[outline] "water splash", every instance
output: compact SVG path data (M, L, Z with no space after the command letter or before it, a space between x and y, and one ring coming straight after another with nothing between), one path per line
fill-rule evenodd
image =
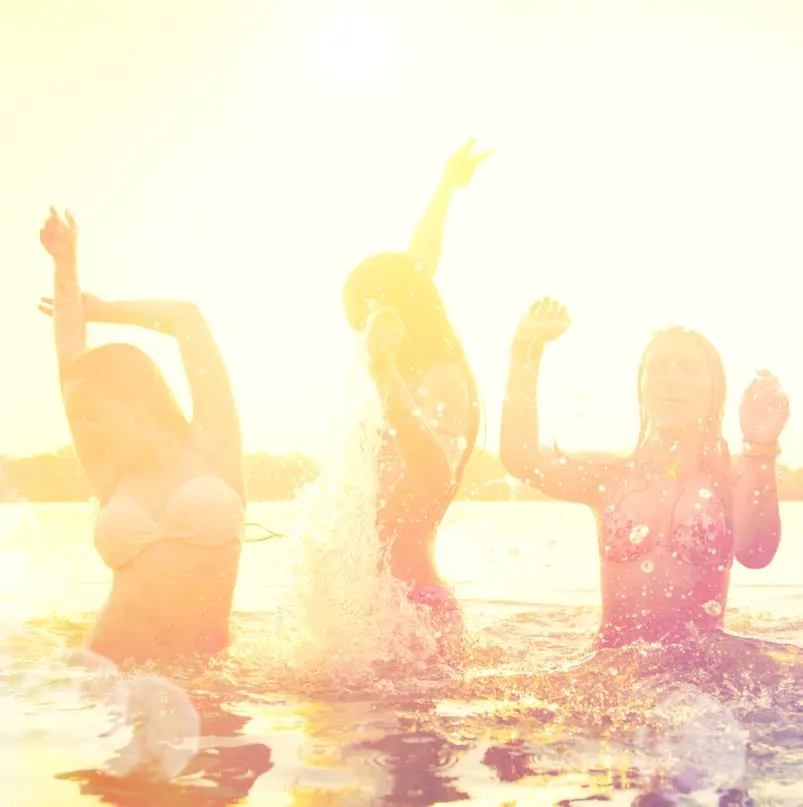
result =
M197 752L199 745L200 719L187 694L178 685L158 676L123 676L113 662L86 649L71 650L54 648L33 667L23 666L5 671L5 682L0 699L0 745L23 748L25 742L36 741L50 748L67 748L86 765L101 769L115 776L126 776L134 773L156 781L167 781L180 775Z
M379 456L384 414L362 357L354 366L330 456L316 481L302 493L300 514L294 527L293 583L289 602L279 615L278 625L283 653L294 676L346 691L378 684L392 686L386 678L395 676L390 669L412 674L435 652L436 637L406 595L406 587L391 576L383 561L383 551L376 530Z
M165 781L173 779L183 772L198 750L200 743L200 719L188 696L183 689L161 677L149 676L127 679L125 683L126 700L125 719L128 741L107 764L110 772L120 777L136 772L147 775L151 779Z
M739 784L745 773L747 762L747 739L745 731L731 709L717 699L703 693L694 685L684 684L674 688L659 700L655 708L647 714L647 724L637 734L642 753L639 766L643 773L649 773L667 778L682 792L704 792L731 788Z

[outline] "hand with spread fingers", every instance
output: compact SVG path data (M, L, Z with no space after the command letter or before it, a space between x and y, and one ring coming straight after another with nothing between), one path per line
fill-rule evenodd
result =
M453 189L459 189L466 188L471 182L478 167L493 153L490 149L477 153L473 151L477 140L471 139L456 151L447 161L444 174L444 183Z
M514 351L521 351L527 354L536 346L542 346L548 342L557 339L565 333L571 323L566 307L557 301L547 297L534 303L519 323L514 340Z
M77 225L69 211L65 211L64 220L54 208L50 206L50 215L40 231L40 242L57 264L67 261L75 261L78 230Z

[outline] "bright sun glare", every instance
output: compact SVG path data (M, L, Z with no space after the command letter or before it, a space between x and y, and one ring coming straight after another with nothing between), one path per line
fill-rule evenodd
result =
M343 388L353 340L344 323L340 294L341 276L371 252L404 247L428 201L448 151L471 136L485 137L495 154L451 207L438 282L481 387L487 415L487 449L497 446L510 336L525 306L541 295L557 296L569 307L575 325L544 362L543 436L571 450L630 447L637 427L634 380L639 353L652 328L681 322L704 330L724 356L729 384L728 436L738 441L738 399L756 367L767 366L781 378L794 402L803 392L794 327L800 306L791 286L803 258L798 226L803 215L803 107L797 102L803 70L799 35L763 7L702 13L678 3L618 4L619 12L563 3L497 4L314 0L309 3L263 4L254 17L235 15L225 3L176 6L158 29L147 25L149 0L121 15L116 4L85 0L78 15L49 0L53 36L44 37L36 15L0 60L30 65L10 91L19 95L10 142L0 155L9 202L4 212L6 266L19 267L19 283L0 304L7 328L28 349L8 352L7 376L27 381L0 403L0 441L10 455L48 451L69 440L58 392L51 329L35 315L35 302L47 287L48 267L36 237L36 221L50 200L71 207L80 224L82 274L89 290L109 297L184 296L200 303L212 323L236 388L249 451L315 451L328 435L331 396ZM176 351L164 339L98 327L91 340L133 339L158 359L181 396L186 387ZM794 464L803 458L803 424L794 413L784 437L784 459Z
M340 91L359 93L375 91L386 86L394 78L392 74L394 45L389 27L376 16L353 12L339 15L325 22L313 38L312 45L314 62L321 75L328 83L335 84Z

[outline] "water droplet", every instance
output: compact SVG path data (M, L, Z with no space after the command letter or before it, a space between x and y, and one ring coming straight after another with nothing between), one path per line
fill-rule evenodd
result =
M391 427L388 430L388 434L390 437L394 437L397 435L397 431L395 428Z
M649 533L649 528L645 525L637 525L630 531L629 540L632 544L639 544L646 538Z
M467 439L463 436L458 437L456 443L459 451L464 451L468 448L468 444Z
M445 405L442 401L436 405L436 413L438 416L442 416L445 410Z
M712 492L705 488L701 488L698 492L699 497L702 499L708 499L712 498Z
M601 483L598 487L598 491L603 494L606 490L606 486L602 484Z
M610 675L614 677L619 675L618 674L619 672L617 667L610 667L608 671Z
M418 407L417 407L412 410L412 413L413 417L418 418L422 418L423 414L422 410Z
M644 573L649 574L654 571L654 562L648 559L643 561L641 565L641 569Z
M713 616L718 616L722 614L722 607L720 603L714 600L712 600L707 602L703 605L703 609L708 615Z

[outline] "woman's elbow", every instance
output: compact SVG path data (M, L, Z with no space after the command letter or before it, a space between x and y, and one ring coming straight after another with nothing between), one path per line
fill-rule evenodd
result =
M780 531L768 533L759 538L737 543L735 555L737 560L743 567L753 570L759 570L768 567L775 557L780 544Z
M177 314L180 321L185 321L194 322L200 320L204 320L203 314L198 304L192 301L181 301L177 307Z
M515 448L502 444L500 451L500 460L506 472L511 476L522 481L530 481L534 475L534 464L528 453L523 451L519 448Z

